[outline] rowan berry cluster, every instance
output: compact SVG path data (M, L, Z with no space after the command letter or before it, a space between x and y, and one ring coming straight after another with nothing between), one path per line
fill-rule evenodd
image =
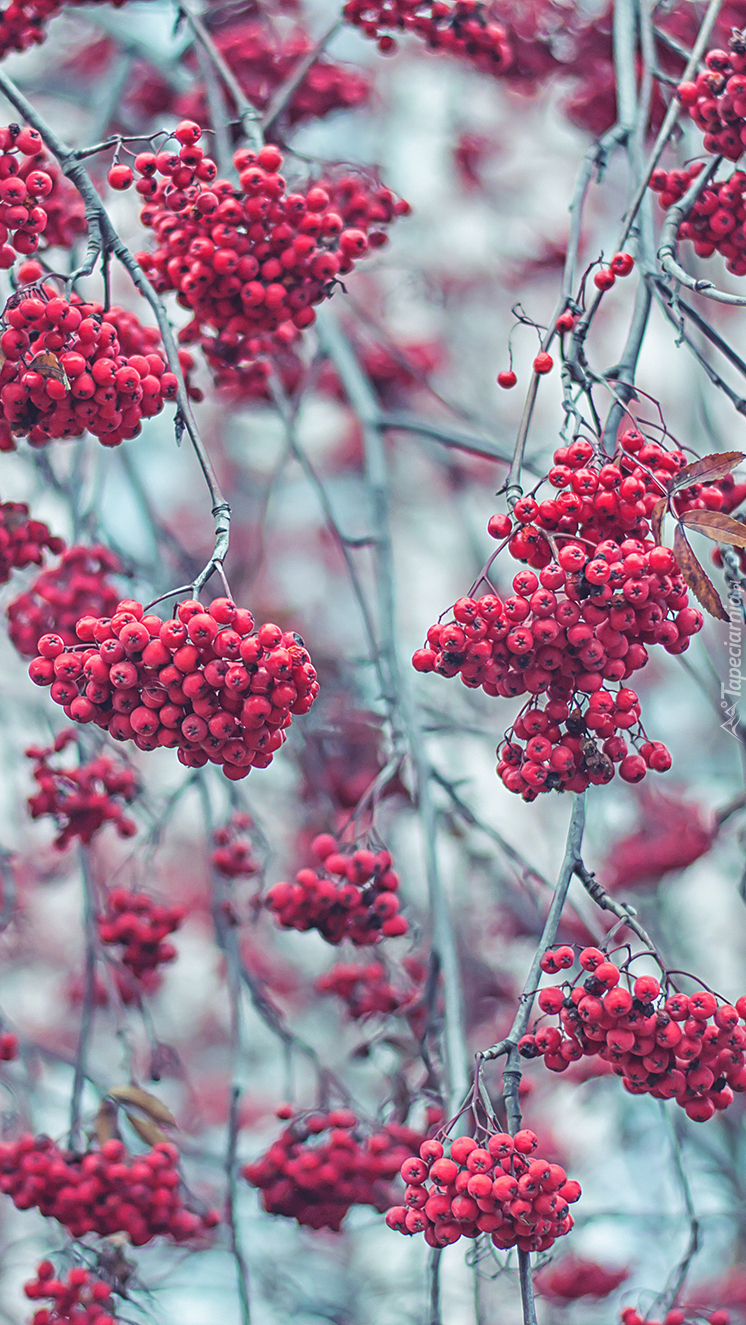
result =
M483 73L502 75L511 63L512 53L506 30L493 19L489 5L477 0L385 0L347 0L343 8L344 19L357 27L367 36L376 40L382 53L391 53L397 49L397 43L388 30L405 31L415 34L433 51L445 52L466 60Z
M654 543L648 517L687 458L679 451L668 451L629 428L614 462L597 457L590 443L581 438L557 450L547 480L561 492L554 498L521 497L514 506L515 526L508 515L493 515L487 528L494 538L506 541L511 556L530 564L513 577L513 595L460 598L453 608L455 621L429 627L426 647L414 652L413 667L451 677L460 674L465 685L505 698L527 693L531 696L499 751L498 773L507 788L529 800L550 789L582 791L591 783L607 783L618 770L624 781L639 782L649 770L666 771L672 762L664 744L646 739L636 692L622 684L648 661L648 645L661 644L668 653L682 653L703 623L702 613L689 606L687 587L670 550ZM723 505L723 491L715 484L697 484L681 491L673 501L678 514L695 506L716 509ZM624 734L629 733L638 749L630 749Z
M275 28L256 21L246 21L234 24L212 35L215 45L228 64L248 100L259 110L266 109L275 90L286 81L302 59L313 49L314 43L306 32L298 25L282 36ZM370 96L370 83L360 72L336 64L322 53L317 57L290 99L281 119L290 127L312 119L320 119L339 109L348 109L366 103ZM209 108L203 87L179 97L177 113L204 125L209 124Z
M353 1020L360 1020L376 1014L390 1015L406 1009L417 999L419 990L404 991L393 986L384 965L379 962L366 963L337 963L329 972L315 980L315 988L320 994L335 995L345 1003L349 1017Z
M734 29L729 44L729 50L711 49L705 57L705 68L693 82L682 82L677 89L677 96L695 123L704 132L705 151L737 161L743 153L746 146L746 34Z
M216 178L217 168L200 147L201 128L186 120L175 129L179 152L141 153L135 159L138 192L145 198L140 221L156 233L156 250L136 255L159 292L178 291L178 302L194 314L194 323L182 333L185 340L197 340L208 332L217 338L212 354L233 363L254 357L247 342L288 322L302 329L315 321L314 305L329 297L339 276L349 272L365 253L388 242L383 227L410 208L375 179L362 173L323 180L290 194L279 171L284 158L275 146L265 146L259 153L242 148L233 155L240 187Z
M47 214L42 200L53 191L54 181L51 173L39 167L39 158L43 150L43 143L38 130L13 124L0 129L0 242L0 267L7 268L12 266L18 254L30 254L39 246L39 238L47 224Z
M668 1311L661 1321L646 1317L632 1307L627 1307L622 1310L620 1318L622 1325L701 1325L730 1325L731 1317L730 1313L724 1309L717 1309L708 1313L697 1310L687 1310L676 1307Z
M399 878L392 868L392 859L388 851L359 848L348 854L331 834L320 834L312 843L313 854L322 862L322 866L302 868L296 875L296 883L278 882L269 889L265 901L281 927L305 931L315 928L328 943L337 944L347 937L356 946L370 946L383 938L404 935L408 929L407 921L399 912Z
M630 1094L649 1094L660 1100L674 1099L693 1121L704 1122L733 1103L734 1092L746 1092L746 1028L746 997L739 998L734 1007L720 1001L712 992L702 989L688 996L679 992L669 993L670 983L646 974L633 979L627 967L620 968L596 947L584 948L579 955L580 972L574 979L541 990L537 999L543 1014L559 1017L559 1026L544 1025L521 1038L518 1051L526 1058L542 1056L548 1069L559 1073L584 1056L597 1056L612 1067ZM575 952L568 945L544 952L541 961L543 971L552 974L575 965Z
M34 45L39 45L45 40L47 33L47 22L63 8L63 0L11 0L0 13L0 60L11 50L20 53ZM102 0L70 0L71 4L98 3ZM110 0L114 7L120 7L126 0Z
M212 855L212 864L217 872L228 878L248 877L257 873L260 867L253 855L252 843L245 833L250 824L250 817L244 812L237 812L231 818L228 824L215 830L213 837L215 845Z
M32 658L38 654L38 642L43 635L53 633L61 637L67 648L79 643L74 629L77 622L83 616L105 617L113 612L119 600L118 590L108 581L108 575L121 570L119 558L101 544L90 547L74 545L63 551L60 563L55 567L42 571L25 592L10 602L6 610L11 641L22 656Z
M227 392L236 401L260 399L269 401L273 399L269 381L274 373L280 381L284 391L289 397L296 394L305 373L305 365L294 348L303 334L292 322L288 321L281 324L275 331L253 336L235 343L220 336L203 335L200 345L211 370L215 386Z
M34 746L26 750L26 756L35 761L33 775L39 789L27 802L31 818L35 820L47 814L53 818L59 831L53 843L58 850L64 850L76 837L87 846L106 823L114 824L120 837L130 837L138 830L135 822L126 816L119 801L130 804L135 797L138 789L134 773L126 766L102 755L75 768L59 768L52 765L51 758L76 739L74 731L68 729L59 734L52 746L43 748Z
M181 926L186 914L183 908L159 905L147 894L130 892L123 888L112 888L108 894L106 912L97 917L98 934L102 943L109 946L121 946L119 957L122 963L138 981L146 979L160 966L173 961L178 954L175 947L164 940Z
M172 1143L160 1142L141 1155L131 1155L118 1139L106 1140L99 1149L80 1154L60 1147L46 1135L21 1134L15 1141L0 1145L0 1192L10 1195L17 1209L38 1208L43 1216L54 1218L77 1240L92 1232L104 1237L123 1231L134 1246L143 1246L157 1236L165 1236L182 1243L205 1233L220 1221L214 1210L199 1215L188 1208L180 1191L179 1152Z
M0 344L4 357L0 370L0 402L2 407L5 450L12 446L12 435L27 436L31 446L45 446L50 439L76 437L88 430L108 447L140 434L142 419L158 414L166 401L176 399L177 380L160 351L130 354L123 352L117 332L117 320L131 330L135 317L115 309L105 315L100 304L71 303L42 286L35 291L27 287L11 298L3 314Z
M564 1303L587 1297L599 1299L607 1297L628 1278L629 1272L626 1268L610 1270L594 1261L574 1256L568 1256L555 1265L549 1266L538 1275L537 1285L542 1295Z
M30 663L29 674L37 685L51 687L50 695L70 719L82 723L93 722L119 741L133 740L140 750L151 751L159 747L177 748L179 761L192 769L213 761L231 781L241 779L254 767L266 768L285 739L292 715L308 713L318 692L317 676L300 636L267 622L256 631L252 614L226 598L217 598L206 608L194 598L181 602L174 618L165 622L134 600L121 600L112 618L81 617L75 628L81 644L69 649L58 635L44 635L39 642L39 656Z
M25 1283L24 1288L25 1296L34 1301L48 1300L51 1306L39 1308L33 1315L30 1325L116 1325L115 1308L110 1285L82 1266L73 1267L64 1279L56 1277L53 1264L45 1259L38 1265L35 1279Z
M679 240L691 240L696 253L699 257L711 257L717 250L726 260L727 269L736 275L746 275L746 173L735 170L726 181L713 183L703 189L694 203L687 219L680 223L677 234ZM681 198L691 182L701 170L703 163L694 163L686 169L654 172L650 187L659 193L661 205L667 209Z
M41 565L45 551L57 554L64 550L64 542L60 537L53 536L45 523L29 517L29 508L25 503L5 502L0 505L0 583L7 583L13 569L22 569L30 565Z
M407 1235L423 1232L430 1247L444 1247L464 1237L477 1238L481 1232L490 1234L493 1245L501 1250L516 1246L526 1252L549 1250L557 1238L568 1234L574 1223L568 1207L582 1194L579 1183L568 1179L564 1168L536 1156L539 1140L533 1131L522 1129L513 1136L501 1133L485 1134L483 1146L469 1136L452 1139L448 1158L440 1141L426 1139L419 1148L419 1155L408 1158L401 1167L401 1175L406 1184L405 1204L392 1207L385 1216L388 1227Z
M389 1122L372 1132L365 1129L350 1109L334 1109L324 1113L294 1115L289 1107L278 1109L278 1116L290 1119L288 1126L259 1161L243 1166L242 1173L249 1183L261 1190L263 1207L267 1212L293 1218L302 1225L339 1231L344 1218L352 1205L369 1205L383 1213L393 1197L391 1184L409 1153L421 1142L421 1135L401 1123Z

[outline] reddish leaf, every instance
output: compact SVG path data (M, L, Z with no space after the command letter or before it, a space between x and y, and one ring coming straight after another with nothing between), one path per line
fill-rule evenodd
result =
M695 483L715 481L728 475L746 456L740 452L712 453L686 466L677 473L670 486L670 492L674 493Z
M680 570L688 585L700 603L710 615L722 620L729 619L717 591L693 552L681 526L677 524L674 539L674 554Z
M666 508L666 498L661 498L656 504L650 517L651 529L654 538L657 545L662 544L662 538L663 524Z
M704 535L713 541L724 542L741 547L746 547L746 525L722 512L703 510L693 510L683 514L680 518L682 524Z

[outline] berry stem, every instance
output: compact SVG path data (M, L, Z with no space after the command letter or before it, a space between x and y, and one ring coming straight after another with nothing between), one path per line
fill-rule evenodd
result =
M95 888L91 866L90 849L81 845L79 855L83 892L83 901L85 945L84 989L70 1109L69 1145L74 1151L79 1145L83 1087L87 1076L86 1070L88 1051L95 1015L97 934Z
M585 822L585 792L575 795L564 856L553 897L538 946L530 967L519 1002L518 1010L508 1036L503 1040L487 1049L479 1051L478 1058L483 1061L489 1061L513 1051L528 1025L541 972L540 962L543 952L554 943L572 878L579 862Z

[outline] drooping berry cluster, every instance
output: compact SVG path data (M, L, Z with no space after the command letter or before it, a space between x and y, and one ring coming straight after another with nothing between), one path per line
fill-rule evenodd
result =
M260 867L253 854L252 844L245 832L250 825L250 817L244 812L237 812L231 818L228 824L215 830L213 837L215 845L212 855L212 865L219 873L228 878L248 877L257 873Z
M331 834L321 834L312 842L312 852L323 864L315 868L307 867L298 871L295 883L278 882L269 889L265 902L281 927L305 931L315 928L328 943L337 944L347 937L357 946L373 945L383 938L404 935L408 929L407 921L399 912L398 888L399 878L392 868L392 858L386 850L375 852L364 847L347 854Z
M560 492L553 498L522 497L514 506L517 530L508 516L494 515L488 532L507 543L511 555L535 568L520 570L513 580L513 593L503 600L495 594L459 599L454 608L455 621L430 627L426 647L413 654L414 668L450 677L459 674L466 685L499 697L531 696L499 751L498 773L508 789L531 801L540 792L555 789L583 790L591 783L607 783L618 768L622 779L637 783L649 769L666 772L672 760L664 745L646 740L636 692L626 686L613 690L647 664L649 645L660 644L670 653L682 653L703 623L702 613L689 606L687 587L670 550L657 544L650 534L649 515L686 459L682 452L668 451L629 428L614 462L596 456L590 443L581 439L557 450L547 479ZM677 493L673 504L678 513L694 508L720 509L724 493L716 484L697 484ZM631 735L637 748L631 751L622 733Z
M726 1309L720 1308L706 1313L696 1309L684 1309L675 1307L668 1311L661 1321L648 1318L633 1307L627 1307L622 1310L620 1318L622 1325L730 1325L731 1315Z
M243 1166L242 1173L249 1183L261 1190L263 1207L267 1212L295 1219L301 1225L338 1231L347 1212L354 1205L370 1205L382 1213L393 1199L391 1185L407 1155L420 1143L421 1135L400 1123L389 1122L373 1132L365 1129L350 1109L335 1109L322 1113L294 1115L290 1107L278 1109L278 1115L291 1120L280 1136L258 1162Z
M77 1240L92 1232L104 1237L123 1231L134 1246L142 1246L157 1236L166 1236L177 1242L185 1242L216 1226L220 1219L213 1210L199 1215L188 1208L180 1191L179 1152L172 1143L160 1142L141 1155L130 1155L121 1141L114 1139L104 1142L99 1149L80 1154L60 1147L46 1135L21 1134L15 1141L0 1145L0 1192L10 1195L18 1209L38 1208L43 1216L54 1218Z
M76 437L88 430L109 447L140 434L142 419L158 414L166 401L176 398L177 377L169 371L164 355L156 350L146 353L124 353L117 333L117 321L131 330L135 315L113 310L105 315L100 304L71 303L42 286L35 290L27 287L12 297L3 314L0 344L5 359L0 370L0 400L3 416L4 450L12 446L12 435L27 436L31 445L44 446L50 439Z
M734 30L729 45L729 51L714 49L709 51L704 59L706 67L693 82L681 83L677 89L678 97L696 124L704 133L704 146L706 151L736 161L743 154L746 144L746 34Z
M108 579L108 575L122 570L117 556L102 545L87 546L73 545L63 551L60 563L55 567L42 571L25 592L10 602L6 610L11 640L20 655L30 658L37 656L39 640L43 635L53 633L59 636L67 648L79 643L74 627L82 616L106 617L114 611L119 600L119 593Z
M746 218L746 172L734 171L727 180L713 183L701 191L688 216L678 227L678 240L692 240L696 254L700 257L709 257L718 251L726 260L727 269L737 276L746 275L746 234L743 229ZM654 172L650 186L660 194L661 205L667 208L679 200L702 167L702 163L694 163L686 169Z
M162 747L177 748L179 760L190 768L202 767L209 761L219 764L228 779L240 780L254 767L266 768L285 739L292 715L309 712L318 691L317 676L300 636L267 622L256 631L251 613L225 598L217 598L206 608L193 598L180 603L175 617L165 622L132 599L120 601L112 618L82 617L75 629L82 644L68 649L59 635L44 635L39 643L40 655L30 664L29 675L36 684L51 687L50 694L72 720L104 727L117 741L133 740L142 751Z
M495 1247L505 1249L516 1246L526 1252L547 1250L574 1226L568 1205L580 1199L580 1184L568 1179L563 1167L535 1156L539 1141L534 1132L524 1129L511 1136L499 1133L484 1136L484 1146L469 1136L450 1141L450 1157L446 1157L441 1142L427 1139L419 1148L419 1155L406 1159L400 1173L406 1184L405 1204L392 1207L385 1216L388 1227L405 1234L423 1233L430 1247L444 1247L464 1237L474 1238L488 1232Z
M647 974L633 979L627 967L620 968L598 949L590 947L579 953L580 974L573 980L542 989L538 1001L543 1014L559 1016L559 1025L543 1025L519 1041L519 1052L528 1059L541 1055L550 1071L561 1072L580 1057L596 1055L611 1066L631 1094L649 1094L659 1100L674 1099L693 1121L704 1122L733 1103L734 1092L746 1092L746 1028L746 997L739 998L734 1007L722 1002L712 992L702 989L689 996L679 992L667 992L671 987L667 976L663 988L656 978ZM563 946L544 953L541 963L544 972L554 973L574 965L575 955L571 947Z
M178 955L173 944L165 942L168 935L176 931L184 921L185 913L184 908L159 905L147 894L130 892L123 888L113 888L107 895L107 911L96 918L100 941L105 945L122 947L118 958L138 981L146 979L161 965L172 962Z
M234 156L240 187L216 178L217 168L197 144L202 132L197 124L184 121L175 131L181 146L179 152L141 153L135 159L138 192L144 197L141 222L154 230L158 242L153 252L136 255L159 292L178 291L178 302L194 313L194 322L181 334L184 340L197 340L208 334L216 341L209 354L234 365L256 357L247 342L288 322L302 329L316 320L313 306L331 295L335 281L371 248L376 249L388 241L383 227L410 208L376 180L363 173L325 180L288 194L285 180L278 172L284 159L276 147L266 146L258 153L242 148Z
M367 36L376 40L380 50L385 53L396 51L397 43L389 31L407 31L419 37L431 50L448 53L466 60L483 73L502 75L511 63L512 53L505 28L493 19L489 5L476 0L385 0L347 0L342 10L346 20L359 28Z
M48 1301L51 1305L38 1309L33 1316L30 1325L116 1325L115 1308L110 1285L83 1266L73 1266L65 1278L56 1277L53 1264L45 1259L38 1265L35 1278L24 1285L25 1296L34 1301Z
M416 986L405 991L393 985L384 965L380 962L367 963L337 963L329 972L315 980L315 988L320 994L334 995L344 1002L351 1020L360 1020L376 1014L390 1015L410 1008L418 1000L420 991Z
M28 747L26 756L35 761L33 775L39 790L28 799L29 814L35 820L47 814L53 818L59 831L53 843L58 850L64 850L76 837L87 846L106 823L113 823L120 837L131 837L137 830L136 823L125 815L119 800L130 804L138 791L135 775L127 766L101 755L75 768L60 768L52 766L51 757L65 749L76 738L74 731L67 729L58 735L51 747Z
M30 565L41 565L45 550L57 555L64 550L64 540L51 534L49 528L44 522L29 517L29 508L25 503L5 502L0 505L0 583L7 583L13 569L22 569Z
M266 109L276 88L283 84L314 45L308 34L298 25L281 35L275 26L255 21L243 21L213 34L213 39L251 104L261 110ZM346 68L332 61L323 53L318 56L290 99L282 117L289 127L308 120L322 118L338 109L347 109L364 104L370 97L370 84L360 71ZM209 125L209 108L203 88L199 87L179 97L177 112L203 125Z

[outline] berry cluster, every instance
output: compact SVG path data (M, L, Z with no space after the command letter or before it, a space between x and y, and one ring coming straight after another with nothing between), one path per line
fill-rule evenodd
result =
M410 1151L420 1143L421 1135L400 1123L388 1122L373 1133L364 1131L354 1113L347 1109L337 1109L324 1113L294 1115L290 1107L278 1109L278 1115L291 1120L280 1136L258 1162L243 1166L242 1173L249 1183L261 1190L263 1207L267 1212L293 1218L301 1225L338 1231L347 1212L354 1205L369 1205L382 1212L392 1200L391 1184Z
M43 1216L57 1219L76 1240L92 1232L104 1237L124 1231L133 1245L142 1246L160 1234L181 1243L202 1234L220 1221L214 1210L198 1215L186 1206L180 1192L179 1152L173 1144L161 1141L145 1154L130 1156L121 1140L106 1140L99 1149L80 1154L61 1148L47 1136L23 1134L13 1142L0 1145L0 1191L11 1196L17 1209L38 1208Z
M677 89L677 96L695 123L704 133L705 151L737 161L743 153L746 145L746 34L734 30L729 43L729 51L714 49L709 51L705 58L705 68L694 81L681 83Z
M236 401L273 399L269 381L273 373L278 377L286 394L291 397L296 394L306 371L303 361L295 351L296 344L302 337L301 331L290 321L285 321L275 331L240 339L233 343L220 336L204 335L199 343L210 367L215 386Z
M705 1313L698 1310L687 1310L676 1307L668 1311L661 1321L648 1318L632 1307L627 1307L622 1310L620 1318L622 1325L701 1325L730 1325L732 1315L726 1310L721 1308Z
M391 53L397 49L397 42L386 30L407 31L416 35L433 51L443 52L465 59L481 72L501 76L511 63L512 53L506 30L492 18L490 7L479 0L347 0L343 8L344 19L358 27L367 36L376 40L382 53Z
M34 45L39 45L45 40L47 33L47 22L63 8L63 0L11 0L0 13L0 60L11 50L20 53ZM72 4L79 5L86 3L99 3L101 0L71 0ZM120 7L126 0L110 0L114 7Z
M34 1301L49 1300L50 1306L41 1308L34 1313L30 1325L116 1325L111 1287L106 1281L99 1279L90 1271L83 1266L74 1266L68 1273L66 1279L55 1277L54 1265L46 1259L38 1265L35 1279L25 1283L24 1288L25 1296Z
M727 180L705 187L696 200L687 218L678 227L678 239L692 241L698 257L711 257L717 250L726 260L727 269L736 275L746 275L746 234L743 229L746 218L746 172L734 171ZM660 195L661 206L668 208L681 198L702 167L702 162L692 164L687 168L667 172L661 169L654 171L650 187Z
M654 543L648 517L687 457L647 441L636 429L622 434L620 451L613 462L596 456L590 443L581 438L557 450L547 479L560 493L541 501L525 495L513 506L517 529L507 515L493 515L487 528L494 538L506 541L511 555L535 568L520 570L513 580L513 594L503 600L495 594L460 599L454 606L455 621L430 627L426 647L415 652L412 663L417 670L461 677L466 686L483 688L490 696L512 697L528 692L531 696L499 751L498 773L508 789L532 801L540 792L554 789L582 791L591 783L607 783L618 768L622 779L637 783L649 770L666 771L672 762L664 745L648 741L641 725L639 699L632 688L610 689L646 665L650 644L660 644L670 653L682 653L703 623L702 613L689 606L687 587L670 550ZM673 502L679 514L694 507L721 508L724 492L714 483L685 488ZM631 751L622 733L630 733L638 748Z
M126 817L118 800L130 803L138 791L135 776L131 769L103 755L73 769L55 768L49 759L76 739L74 731L67 729L58 735L51 747L31 747L25 751L27 757L35 761L33 775L39 790L28 799L29 814L35 820L46 814L53 817L59 830L53 845L63 851L76 837L86 846L107 822L114 824L120 837L130 837L138 830L134 821Z
M140 749L150 751L162 746L178 749L179 762L194 768L217 762L230 780L242 779L254 767L266 768L285 739L292 715L309 712L318 691L317 676L300 636L267 622L255 631L252 614L226 598L217 598L206 608L193 598L180 603L175 617L165 623L135 600L122 600L111 618L82 617L75 629L82 644L68 649L59 635L44 635L39 642L40 655L30 664L29 675L36 684L51 687L50 694L71 720L103 726L117 741L133 740Z
M75 632L76 622L83 616L105 617L114 611L119 600L118 592L108 579L108 575L122 570L117 556L100 544L89 547L74 545L64 550L60 563L56 567L42 571L25 592L10 602L6 610L11 641L21 655L30 658L37 656L39 640L43 635L53 633L59 636L68 648L79 642Z
M587 1297L602 1299L614 1292L630 1275L626 1268L611 1270L593 1261L571 1255L541 1272L537 1278L537 1285L542 1295L559 1302L566 1303Z
M18 254L28 255L38 248L40 236L47 226L47 214L42 201L53 192L54 180L51 174L38 165L44 142L36 129L14 125L0 128L0 263L0 267L7 268L12 266Z
M423 1232L430 1247L445 1247L463 1236L473 1238L488 1232L495 1247L505 1249L516 1246L525 1252L544 1251L574 1226L568 1205L578 1200L582 1192L578 1183L568 1179L563 1167L535 1156L539 1139L527 1128L511 1136L498 1132L485 1137L483 1146L471 1137L460 1137L450 1141L450 1157L445 1157L443 1144L436 1140L427 1140L419 1147L419 1157L413 1155L402 1164L401 1175L406 1184L405 1205L391 1207L386 1216L387 1227L408 1235Z
M339 276L349 272L369 248L377 249L388 241L383 227L410 208L376 180L361 173L308 185L301 191L287 193L285 179L278 173L284 158L275 146L266 146L258 153L243 148L233 155L240 187L216 178L217 169L198 144L202 129L186 120L175 130L179 152L139 153L134 163L139 179L136 187L144 200L140 221L154 230L158 242L154 252L136 255L159 292L178 291L178 303L193 311L194 321L181 335L187 342L215 332L212 356L234 364L254 357L248 342L289 322L302 329L315 321L313 306L329 297Z
M266 109L276 88L283 84L315 44L302 28L295 26L283 36L267 24L245 20L212 35L215 45L226 61L251 104L260 110ZM343 68L321 53L295 90L283 114L283 122L290 127L305 121L323 118L338 109L348 109L364 104L370 97L370 84L359 71ZM204 90L200 87L181 96L178 102L178 113L205 125L209 124L209 108Z
M227 878L247 877L256 874L260 867L253 855L252 843L248 837L243 836L251 821L249 816L244 812L236 812L228 824L215 830L213 837L215 845L212 855L212 863L215 870Z
M31 445L44 446L50 439L76 437L88 430L108 447L140 434L142 419L158 414L166 401L176 398L177 377L169 371L164 355L155 348L146 353L126 353L119 341L117 322L131 332L134 316L115 309L105 314L100 304L71 303L42 286L35 289L26 287L11 298L3 314L0 344L4 357L0 373L0 400L3 418L4 450L12 446L12 435L27 435ZM144 346L149 340L145 328L140 328Z
M22 569L30 565L41 565L45 550L57 555L64 550L64 543L62 539L51 534L46 524L29 517L29 508L25 503L5 502L0 505L0 583L8 582L12 569Z
M393 986L382 962L365 963L337 963L329 972L315 980L315 988L320 994L334 995L345 1003L349 1017L353 1020L363 1019L376 1014L390 1015L409 1008L418 998L419 990L404 991Z
M746 1022L746 997L739 998L734 1007L724 1003L706 989L688 996L679 992L667 993L670 983L646 974L633 980L626 966L621 969L600 950L591 946L579 953L580 973L574 980L542 989L537 1000L543 1014L559 1016L559 1026L545 1025L520 1039L519 1052L526 1058L542 1056L548 1069L560 1073L580 1057L596 1055L611 1066L631 1094L649 1094L660 1100L675 1099L693 1121L704 1122L733 1102L734 1092L746 1092L746 1029L738 1022ZM543 953L541 966L548 974L571 968L576 959L572 948L564 946Z
M103 944L112 946L121 945L120 961L137 980L142 980L155 972L158 966L171 962L177 957L177 949L164 939L179 928L186 916L182 907L169 907L157 904L146 894L130 892L123 888L113 888L107 895L107 912L97 918L98 935Z
M320 867L299 869L295 883L278 882L269 889L265 902L281 927L303 931L316 929L328 943L337 944L348 937L356 947L373 945L383 938L404 935L408 929L407 921L399 912L399 878L392 868L392 858L386 850L375 852L363 847L347 855L331 834L320 834L312 843L313 854L323 863Z

